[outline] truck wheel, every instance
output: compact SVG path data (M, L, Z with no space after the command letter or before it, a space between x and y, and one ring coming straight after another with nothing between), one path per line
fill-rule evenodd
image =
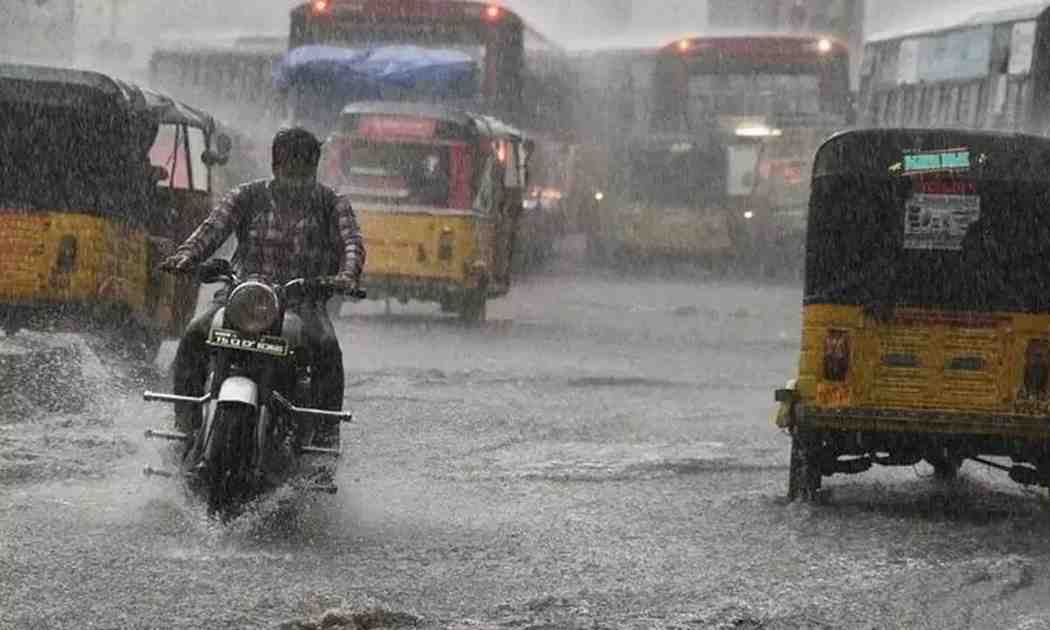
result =
M798 499L808 502L815 500L822 483L822 476L820 468L820 454L821 444L819 434L809 430L796 428L792 432L792 438L789 473L788 496L789 502Z

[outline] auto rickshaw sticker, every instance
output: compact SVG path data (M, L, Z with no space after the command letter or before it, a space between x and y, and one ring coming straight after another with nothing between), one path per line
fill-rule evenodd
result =
M963 241L969 229L980 217L980 197L976 195L959 195L915 193L906 201L903 249L918 250L961 251Z
M848 384L832 383L818 383L817 388L817 402L820 406L827 407L849 407L851 400L851 393Z
M942 172L961 172L970 170L972 165L970 148L959 148L929 151L918 151L905 153L901 162L895 163L889 167L890 173L908 176ZM978 163L983 162L983 156L979 156Z

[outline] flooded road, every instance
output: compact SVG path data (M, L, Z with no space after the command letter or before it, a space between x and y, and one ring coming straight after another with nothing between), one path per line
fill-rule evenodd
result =
M70 410L38 400L8 400L0 427L0 628L317 628L327 610L327 627L528 628L1050 628L1050 506L1045 493L1026 492L998 473L967 463L958 483L938 484L924 465L827 480L829 501L820 507L785 503L789 439L770 423L772 390L792 375L798 355L799 289L707 282L701 278L633 281L600 275L536 277L489 306L490 323L469 329L427 307L347 306L338 324L347 370L346 402L358 421L343 428L344 458L337 496L317 498L296 515L273 508L220 528L165 481L143 479L142 466L160 463L163 447L139 439L146 425L164 426L168 409L139 403L137 391L155 379L83 349L93 366L85 378L90 399Z

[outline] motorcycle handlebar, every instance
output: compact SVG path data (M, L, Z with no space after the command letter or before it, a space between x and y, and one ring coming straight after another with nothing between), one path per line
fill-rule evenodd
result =
M367 298L367 292L363 289L356 287L345 289L338 288L337 284L332 277L322 277L311 279L298 279L290 281L284 285L286 291L300 286L304 291L311 293L326 290L330 290L337 294L342 295L354 300L363 300Z
M221 282L225 282L229 284L237 284L240 280L234 272L228 261L213 259L191 269L167 269L161 268L161 270L175 275L193 276L201 282L207 284ZM333 277L320 277L311 279L300 278L289 281L283 285L285 291L293 290L297 287L308 293L313 293L325 290L330 290L354 300L363 300L367 298L367 291L358 287L348 289L339 289Z

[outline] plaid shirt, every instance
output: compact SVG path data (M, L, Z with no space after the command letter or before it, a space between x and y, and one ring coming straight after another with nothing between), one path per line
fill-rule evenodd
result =
M365 262L365 248L357 219L349 201L319 183L309 195L309 201L301 207L281 207L271 188L272 180L260 180L235 188L212 211L209 216L178 249L178 253L188 255L195 265L209 258L232 234L237 236L237 248L232 263L239 276L259 276L278 284L297 278L311 278L346 272L359 279Z

